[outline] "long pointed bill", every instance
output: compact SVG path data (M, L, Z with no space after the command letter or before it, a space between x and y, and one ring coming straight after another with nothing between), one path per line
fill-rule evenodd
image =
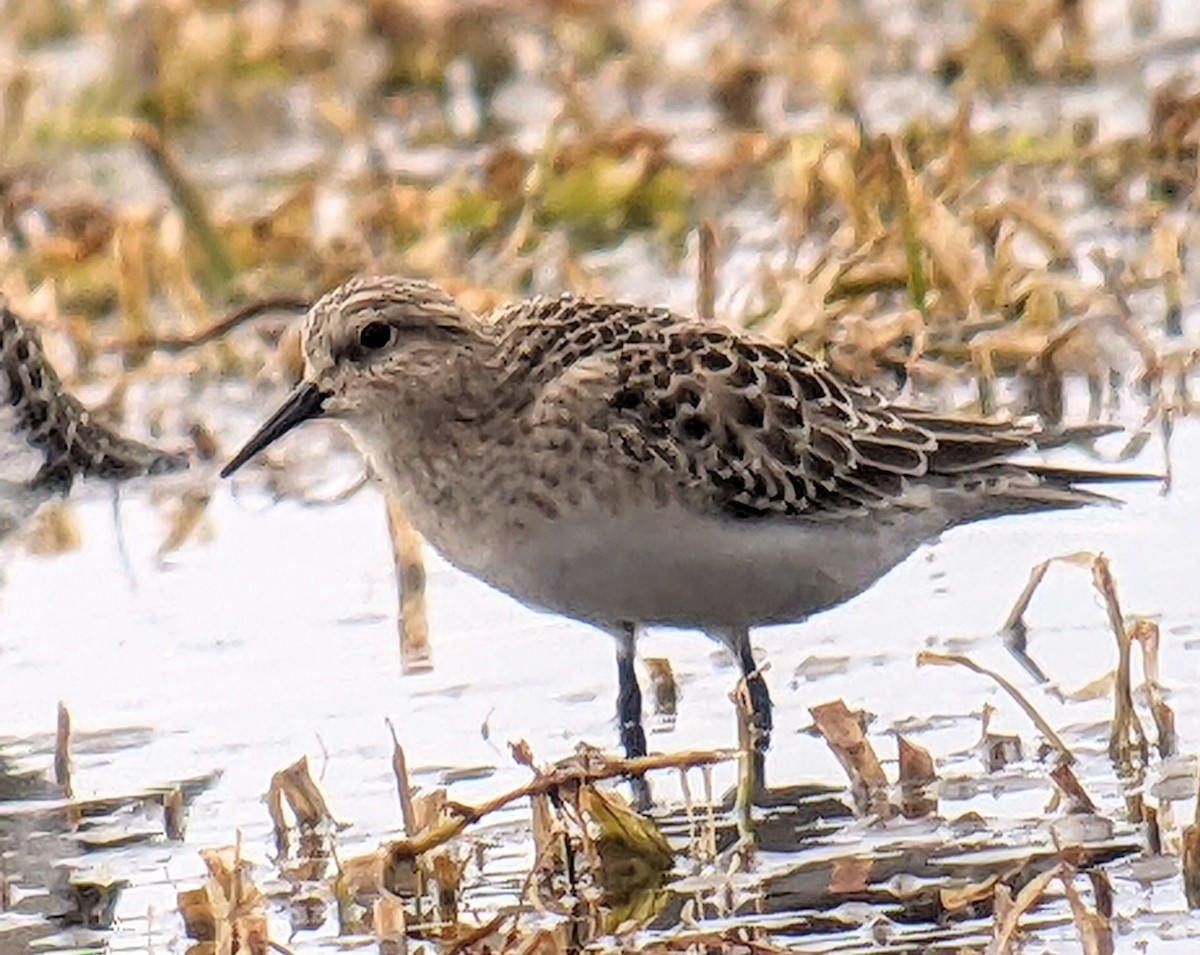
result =
M305 381L296 388L277 411L269 418L220 472L221 478L227 478L251 459L289 431L307 420L321 416L324 410L324 404L329 396Z

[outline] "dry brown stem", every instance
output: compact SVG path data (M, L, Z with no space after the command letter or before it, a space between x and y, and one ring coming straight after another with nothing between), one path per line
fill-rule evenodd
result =
M604 758L599 765L572 763L553 767L524 785L477 806L454 803L447 806L457 817L434 825L414 837L393 842L391 846L393 858L413 858L449 841L486 816L520 799L551 792L562 787L596 782L626 776L636 776L658 769L683 769L714 764L736 758L736 753L720 751L688 751L674 754L655 755L630 759Z
M311 303L305 299L289 296L278 296L253 300L238 307L208 327L190 335L172 336L160 336L150 335L108 342L104 347L105 351L138 350L156 350L168 353L177 353L206 344L221 338L245 323L266 314L281 312L301 313L307 310Z
M888 781L877 756L865 735L859 721L841 699L809 708L816 726L840 762L850 779L853 798L860 814L873 814L885 819L894 816L895 810L888 798Z
M1110 756L1123 772L1133 772L1135 755L1143 765L1148 757L1148 741L1133 704L1131 675L1132 639L1126 628L1109 562L1103 555L1089 552L1079 552L1048 559L1034 566L1029 579L1002 628L1009 638L1010 649L1043 683L1047 678L1026 654L1024 614L1050 566L1055 563L1089 569L1094 587L1104 600L1108 622L1118 644L1118 664L1114 689L1115 709L1110 738Z
M990 678L1006 691L1030 718L1050 744L1059 752L1061 760L1068 765L1074 763L1075 757L1062 739L1049 723L1015 685L1002 675L977 663L963 654L946 654L933 651L922 651L917 658L917 666L936 665L942 666L959 665Z
M55 780L66 800L74 800L72 780L72 762L70 752L71 720L70 712L61 700L58 704L54 762Z
M717 293L716 274L716 259L718 247L716 228L711 220L705 219L700 225L698 243L699 248L698 252L699 266L697 315L702 319L712 321L715 317L715 305Z
M986 955L1010 955L1019 929L1020 918L1038 903L1050 883L1059 877L1062 866L1055 866L1030 880L1013 899L1010 888L1002 883L995 885L995 898L993 938L986 951Z
M204 253L213 275L221 287L227 286L236 275L236 270L222 239L214 226L202 194L186 173L174 152L155 128L147 123L135 123L132 127L132 136L167 186Z
M936 768L932 757L928 750L897 734L898 754L898 778L901 795L901 810L904 816L911 819L922 818L936 813L938 804L935 788L937 781Z
M385 491L389 532L393 550L400 613L397 621L402 669L406 673L425 672L433 668L425 601L425 585L426 577L421 538L390 493Z
M395 728L391 720L387 718L386 724L392 739L393 745L392 767L396 779L398 795L406 835L410 837L416 834L417 827L412 795L412 790L407 768L405 752L399 742Z

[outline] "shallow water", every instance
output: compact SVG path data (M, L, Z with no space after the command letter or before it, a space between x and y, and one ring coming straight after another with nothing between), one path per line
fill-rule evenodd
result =
M402 677L398 661L393 574L381 500L372 488L329 508L271 501L253 478L217 486L207 517L213 536L159 562L155 552L166 531L160 512L141 493L124 494L117 514L103 493L83 494L73 507L84 537L79 550L51 559L17 555L7 567L0 653L0 753L51 774L56 702L70 706L76 731L76 797L124 794L219 770L220 778L193 803L185 842L145 844L87 855L23 803L2 810L4 867L21 896L40 893L49 863L64 857L128 880L107 945L117 951L183 947L174 894L202 879L201 847L230 844L240 832L247 856L267 862L272 831L263 798L272 773L306 753L337 818L352 824L337 840L343 856L372 848L400 826L385 718L395 722L417 784L436 785L446 769L477 770L451 786L451 798L468 803L522 784L528 775L507 757L507 740L527 739L540 761L567 756L581 739L614 750L615 663L609 638L570 621L532 612L432 558L427 593L436 667L428 674ZM1200 604L1195 591L1194 529L1200 525L1200 424L1182 422L1174 440L1175 492L1163 498L1155 485L1126 486L1126 507L1006 520L954 531L901 566L866 594L807 623L758 631L777 708L777 728L769 765L772 783L845 781L825 743L806 732L809 705L838 698L877 714L870 733L881 756L894 762L893 727L933 751L944 783L940 813L947 820L975 810L1020 854L1027 842L1047 842L1042 816L1053 787L1031 760L989 778L973 753L985 701L999 707L999 730L1019 733L1031 753L1037 736L1022 714L987 679L959 670L914 667L920 648L962 650L1012 676L1081 757L1083 782L1107 816L1121 816L1121 793L1105 753L1110 700L1062 704L1038 690L993 634L1039 559L1080 549L1110 556L1125 612L1159 614L1163 630L1162 668L1184 753L1200 738ZM1086 571L1053 569L1029 613L1031 654L1068 691L1098 677L1115 664L1115 644ZM669 657L682 691L674 732L650 736L655 751L733 746L734 714L726 699L737 672L722 650L694 633L654 632L642 640L641 655ZM1131 878L1117 879L1120 951L1193 951L1200 920L1186 916L1179 876L1169 873L1150 890ZM865 832L857 825L831 836L824 849L775 846L762 858L763 872L779 874L816 861L815 851L851 853L895 839L938 842L937 833L910 830ZM528 853L502 827L525 821L527 809L518 806L496 816L499 841L474 889L480 899L505 899ZM290 939L297 951L320 950L336 931L330 923ZM1176 819L1191 819L1194 773L1182 763ZM1074 932L1048 916L1044 945ZM679 798L676 780L656 779L662 799ZM733 784L732 767L715 770L716 793ZM334 458L336 476L353 479L354 462ZM821 944L854 951L843 934ZM321 442L314 429L292 442ZM273 937L291 934L281 915ZM142 828L162 826L150 810ZM1138 466L1156 467L1153 451ZM1122 861L1112 871L1137 873Z
M381 498L370 488L335 508L276 502L253 475L231 487L210 477L215 493L206 518L212 537L158 560L167 523L146 489L123 492L118 519L103 492L83 493L72 507L84 534L80 550L51 559L13 555L0 596L0 756L51 775L55 706L62 699L74 715L76 797L123 795L220 772L192 804L185 842L165 842L155 810L117 815L116 831L155 833L146 843L86 854L43 800L0 804L0 870L14 883L17 910L46 908L53 868L65 861L106 878L128 879L111 934L66 932L46 943L59 950L97 944L114 951L182 951L186 946L174 896L204 878L198 849L243 840L246 856L267 862L273 837L263 798L272 773L307 753L336 817L352 825L337 838L343 856L370 849L400 829L386 718L395 722L417 784L435 786L454 770L451 798L466 802L493 796L528 779L508 756L507 741L526 738L544 763L570 754L580 740L614 750L615 667L609 638L567 620L533 613L432 559L428 592L435 671L402 677L397 650L395 584ZM1200 524L1200 424L1180 422L1174 446L1175 492L1163 499L1154 486L1129 486L1126 508L1021 518L956 531L920 552L866 594L808 623L759 631L778 723L768 767L773 783L845 781L826 744L806 732L809 705L839 698L876 714L870 736L895 776L893 728L932 750L943 779L940 814L949 820L974 810L989 822L984 843L1017 855L1048 842L1045 808L1053 788L1033 759L988 776L974 753L984 703L998 707L998 730L1019 733L1032 753L1037 737L1025 717L990 681L962 670L914 667L920 648L961 650L1013 677L1081 758L1083 782L1106 816L1120 818L1123 796L1105 753L1111 702L1061 703L1036 688L994 634L1036 562L1082 548L1109 554L1126 612L1161 615L1163 675L1185 754L1200 740L1200 615L1194 539ZM1196 65L1196 34L1200 9L1190 0L1165 0L1160 28L1147 42L1130 35L1123 1L1093 4L1102 68L1095 82L1077 86L1042 84L976 103L974 127L1057 132L1082 115L1098 114L1101 138L1144 131L1153 89L1171 70ZM855 823L796 845L778 838L760 859L769 916L754 917L806 951L919 950L986 944L987 920L947 931L928 925L903 925L891 950L852 928L802 938L803 916L777 910L804 900L805 877L827 861L870 850L916 873L928 849L945 851L946 832L923 823L868 829ZM214 194L259 206L267 184L322 165L347 171L365 162L364 140L320 133L310 96L281 93L278 115L232 118L222 136L207 126L180 144L199 183ZM1086 571L1053 569L1028 616L1033 657L1067 690L1082 686L1114 666L1115 644ZM924 28L921 3L869 2L913 60L870 70L861 87L863 117L872 131L900 129L915 113L948 119L959 102L929 71L947 36ZM661 632L643 638L641 654L670 658L683 693L674 730L650 736L652 750L732 746L734 666L721 649L694 634ZM1200 920L1189 916L1170 856L1157 873L1136 861L1115 862L1118 951L1195 952ZM679 264L643 235L584 258L615 295L691 308L694 262ZM719 217L738 237L722 263L723 314L739 315L755 269L784 255L778 211L749 198ZM92 182L112 204L165 200L162 188L132 146L56 156L53 173L67 183ZM726 145L704 86L686 81L648 96L641 122L679 133L673 150L698 158ZM522 835L528 809L519 805L491 819L484 877L468 876L479 907L509 902L530 859ZM474 149L412 146L385 122L371 133L387 172L436 182L477 161ZM49 47L30 58L39 75L73 87L110 69L112 45L87 38ZM496 106L531 149L541 143L555 103L544 83L520 75ZM1195 768L1179 760L1151 772L1147 785L1176 794L1175 821L1182 826L1194 812ZM300 952L334 950L333 920L293 936L282 906L273 912L272 936ZM1059 903L1042 910L1032 952L1074 950L1074 930ZM723 36L717 23L703 38L672 37L664 52L684 80ZM821 128L828 107L810 101L765 111L773 131ZM1108 209L1064 223L1081 248L1121 239ZM19 945L14 926L26 923L34 936L61 929L40 919L0 914L0 953ZM354 480L354 460L317 456L304 478L329 465L332 487ZM846 925L870 924L891 908L841 905ZM343 186L334 178L320 186L325 204L336 211ZM678 798L677 780L664 774L655 789L668 802ZM714 771L718 794L734 782L731 766ZM323 449L314 426L292 446ZM554 274L533 281L557 292ZM1153 451L1135 466L1158 467Z

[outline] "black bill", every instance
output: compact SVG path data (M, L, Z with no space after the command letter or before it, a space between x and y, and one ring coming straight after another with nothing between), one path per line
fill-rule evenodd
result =
M256 455L292 429L307 420L321 416L328 396L309 383L301 383L291 394L277 411L269 418L220 472L222 478L228 477Z

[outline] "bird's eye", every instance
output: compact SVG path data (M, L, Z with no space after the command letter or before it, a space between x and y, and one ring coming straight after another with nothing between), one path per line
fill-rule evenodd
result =
M385 347L392 341L393 327L385 322L372 321L366 324L359 331L358 340L361 347L367 350L377 350Z

